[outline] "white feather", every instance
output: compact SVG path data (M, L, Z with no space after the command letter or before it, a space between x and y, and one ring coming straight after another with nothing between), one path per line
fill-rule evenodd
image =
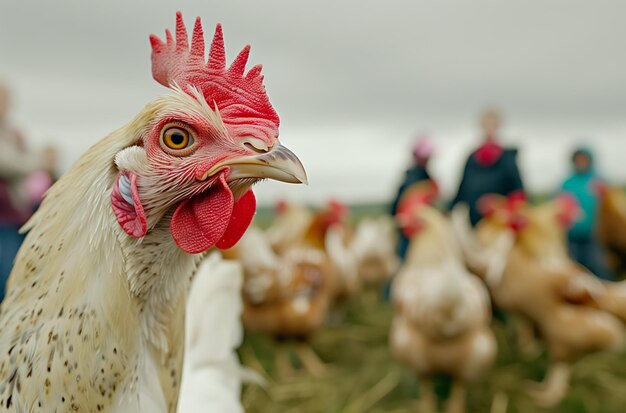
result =
M234 261L225 261L215 252L202 263L193 282L187 305L185 348L185 354L178 408L179 413L243 413L243 408L240 402L240 392L242 371L234 350L241 344L243 332L240 320L242 311L241 292L243 277L241 265Z

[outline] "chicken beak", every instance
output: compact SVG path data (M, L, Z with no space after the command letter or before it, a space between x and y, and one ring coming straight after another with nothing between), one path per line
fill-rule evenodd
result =
M265 179L272 179L288 183L303 184L308 184L308 181L305 169L298 157L290 150L278 143L270 151L256 155L234 158L225 160L216 165L207 172L205 176L209 176L227 167L231 170L226 179L230 182L240 179L250 178Z

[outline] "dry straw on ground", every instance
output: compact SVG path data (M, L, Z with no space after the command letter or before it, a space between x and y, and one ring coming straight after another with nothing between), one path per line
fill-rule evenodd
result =
M315 379L301 369L288 376L278 374L274 363L277 346L271 339L258 335L248 335L240 352L244 364L261 372L268 379L265 388L252 384L244 386L243 401L247 413L383 413L416 412L415 400L419 392L419 383L407 370L392 359L388 349L388 331L392 314L389 304L384 302L366 302L358 297L348 306L344 321L321 331L313 341L313 348L328 365L328 371L321 377ZM540 380L548 363L544 353L524 358L518 351L511 318L505 323L499 320L494 321L493 327L498 337L499 353L497 365L486 379L469 387L468 413L538 413L545 412L568 413L626 413L626 354L599 354L587 357L575 364L571 390L567 397L556 409L544 410L535 406L524 390L529 380ZM445 379L439 385L441 394L446 392Z

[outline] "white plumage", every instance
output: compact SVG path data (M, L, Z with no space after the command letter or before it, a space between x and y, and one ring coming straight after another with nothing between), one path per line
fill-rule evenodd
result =
M465 411L465 383L480 377L489 369L495 359L496 349L495 338L489 327L491 317L489 296L483 283L467 271L462 263L460 251L452 235L452 230L448 221L439 211L427 205L419 205L406 217L407 223L418 229L413 235L405 263L393 283L394 316L390 334L390 345L395 357L410 367L421 380L421 401L423 411L434 411L434 395L429 379L436 374L449 375L453 380L453 387L448 402L448 413Z
M235 261L223 260L217 252L207 258L200 266L192 285L187 304L185 347L185 354L178 408L178 413L235 413L244 412L240 401L241 367L235 351L241 343L243 334L241 319L242 308L241 293L243 274L241 264Z
M360 221L356 228L354 236L350 245L350 249L354 255L358 263L358 270L360 279L367 285L371 285L376 287L385 282L397 271L399 264L399 260L395 253L396 231L396 227L392 219L387 217L382 216L377 218L367 218Z

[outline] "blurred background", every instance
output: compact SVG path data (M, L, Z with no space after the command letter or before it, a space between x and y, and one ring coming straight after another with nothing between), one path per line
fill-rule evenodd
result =
M478 141L477 115L486 106L498 106L504 115L503 140L520 148L520 168L530 191L551 191L567 173L569 149L585 141L596 148L599 169L608 179L626 181L623 154L626 149L626 55L623 51L625 3L607 0L594 1L504 2L486 0L425 2L327 1L308 3L285 1L250 2L184 1L173 4L165 0L128 2L114 0L102 6L70 0L50 2L3 2L0 6L0 79L12 89L12 119L33 145L52 144L59 146L62 170L68 167L87 147L130 120L145 103L166 90L151 79L148 34L159 34L172 24L174 11L180 9L188 19L200 15L209 33L217 22L224 24L227 52L231 59L247 43L253 44L251 62L264 64L267 91L281 118L281 139L301 156L310 176L309 188L268 183L257 193L261 203L271 203L280 196L318 204L337 194L349 202L380 202L389 200L409 158L407 149L417 133L428 132L436 142L437 153L430 165L445 194L452 194L459 179L464 158Z
M175 11L180 9L188 22L201 15L207 39L217 22L223 23L228 61L247 43L252 44L251 63L264 63L265 84L271 101L281 118L280 139L299 156L308 171L309 187L265 182L255 190L261 211L256 234L257 241L247 244L254 251L265 244L273 269L246 268L243 298L250 307L246 329L252 331L264 300L249 280L265 271L271 279L286 262L304 265L279 244L322 250L338 268L354 259L361 279L366 248L372 247L391 261L381 279L362 278L363 290L343 291L352 299L325 298L320 320L287 351L280 325L273 331L248 332L239 354L244 364L261 374L263 385L244 385L243 406L250 412L415 412L413 400L424 394L417 376L390 355L389 333L395 309L390 304L388 279L394 275L410 241L404 234L404 250L396 249L398 222L388 217L356 227L363 217L399 212L389 208L409 168L420 157L413 152L425 150L430 175L438 185L440 206L456 194L467 157L489 137L479 118L486 108L497 108L497 139L503 146L518 148L519 171L529 198L555 194L572 172L572 152L581 146L594 152L594 168L621 200L626 177L626 55L624 51L626 3L612 0L496 1L374 1L358 0L302 2L286 1L111 1L101 4L72 0L48 2L0 2L0 84L8 92L0 95L0 138L9 137L19 153L38 152L37 165L26 170L44 170L44 175L31 175L17 196L0 181L0 195L24 203L28 216L47 187L91 145L131 120L146 103L167 90L152 79L148 35L173 27ZM515 320L496 312L491 329L499 348L494 367L468 389L468 412L622 412L626 401L626 356L599 350L584 359L567 360L573 365L555 403L540 403L525 391L528 380L550 379L551 357L545 346L523 350ZM11 221L0 221L3 257L2 278L6 277L21 238L15 238L17 226L27 218L20 212L1 210ZM317 225L340 228L333 248L327 239L308 240ZM315 294L324 289L313 280L297 271L291 276ZM442 400L451 392L450 383L436 381L436 393ZM616 203L621 226L626 229L626 203ZM417 138L427 136L427 148L414 146ZM610 276L622 280L624 266ZM621 240L620 252L626 257L626 240ZM13 157L4 149L3 163ZM290 238L300 228L302 237ZM593 194L597 206L602 195ZM352 211L349 224L342 220Z

